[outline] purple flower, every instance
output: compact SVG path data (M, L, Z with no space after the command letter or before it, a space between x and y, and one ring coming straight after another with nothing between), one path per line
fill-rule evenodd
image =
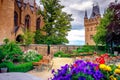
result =
M80 76L78 80L86 80L86 78L84 76Z
M56 72L55 71L54 69L50 72L52 72L52 74Z

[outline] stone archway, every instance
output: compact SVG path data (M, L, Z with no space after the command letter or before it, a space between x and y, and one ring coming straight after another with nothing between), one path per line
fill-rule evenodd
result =
M21 43L23 42L23 38L22 35L18 35L16 38L16 42Z

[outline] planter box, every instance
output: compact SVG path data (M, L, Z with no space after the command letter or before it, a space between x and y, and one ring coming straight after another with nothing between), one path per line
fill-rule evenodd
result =
M0 68L1 69L1 73L3 73L7 72L8 68Z

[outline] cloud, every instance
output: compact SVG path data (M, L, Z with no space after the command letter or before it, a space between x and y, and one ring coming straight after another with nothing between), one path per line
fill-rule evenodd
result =
M85 42L83 41L77 40L73 40L75 41L70 41L69 44L66 45L85 45Z
M71 30L68 35L67 38L69 41L79 40L84 41L85 41L85 37L84 39L85 34L84 29L80 30Z
M79 30L84 29L83 25L75 24L73 25L72 26L72 30Z
M85 10L91 8L91 7L93 3L92 1L86 1L88 2L77 3L70 5L70 8L80 10L84 11Z

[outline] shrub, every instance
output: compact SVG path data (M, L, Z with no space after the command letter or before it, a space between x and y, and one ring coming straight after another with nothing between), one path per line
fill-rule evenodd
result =
M90 46L86 45L81 48L77 48L76 50L73 50L73 52L78 53L76 54L87 52L94 52L95 48L94 46Z
M0 52L1 53L0 57L2 60L3 61L18 61L19 62L21 58L19 58L23 53L19 46L14 42L10 42L6 44L5 43L2 47L1 45Z
M42 55L40 55L37 51L33 50L30 50L26 51L23 55L24 62L25 61L27 62L32 61L38 61L42 59Z
M6 68L8 68L8 72L26 72L32 69L33 69L33 67L32 62L21 63L19 64L14 64L11 62L2 62L4 63L0 63L0 68L8 67Z
M9 63L8 67L8 71L11 72L26 72L32 69L33 69L33 67L32 62L25 62L27 63L23 63L15 65L10 65Z
M71 57L71 55L63 52L64 51L59 51L55 53L54 56L57 57Z

